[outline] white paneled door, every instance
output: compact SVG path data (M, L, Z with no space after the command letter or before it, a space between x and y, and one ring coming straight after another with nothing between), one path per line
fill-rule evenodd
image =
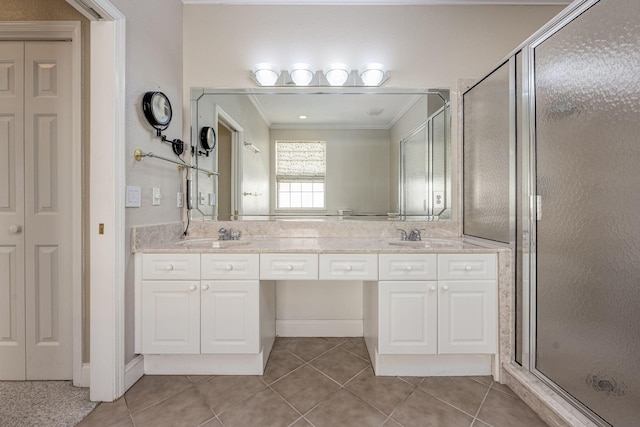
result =
M49 379L72 379L72 339L71 214L71 163L72 157L71 134L71 42L0 42L0 380Z

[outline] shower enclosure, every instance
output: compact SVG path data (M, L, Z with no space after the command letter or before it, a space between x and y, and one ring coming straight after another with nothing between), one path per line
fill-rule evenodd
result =
M494 191L502 197L507 190L513 202L500 221L515 220L508 242L515 252L516 310L516 337L515 360L543 381L598 425L622 427L640 426L640 221L640 19L640 3L636 0L585 0L574 3L550 25L529 39L508 61L513 64L509 88L503 84L496 88L503 96L508 90L515 107L502 116L501 126L510 126L512 145L503 140L501 155L508 156L512 180L482 194L490 201ZM484 219L464 217L464 222Z

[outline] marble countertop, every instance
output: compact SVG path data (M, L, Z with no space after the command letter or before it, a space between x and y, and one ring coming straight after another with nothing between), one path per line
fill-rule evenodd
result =
M132 251L136 253L370 253L375 254L384 253L493 253L505 247L496 245L472 242L459 238L425 238L421 241L413 242L408 242L390 238L379 238L327 237L321 238L299 237L274 237L262 238L254 237L232 241L219 241L214 238L189 237L184 239L174 240L158 240L132 247Z

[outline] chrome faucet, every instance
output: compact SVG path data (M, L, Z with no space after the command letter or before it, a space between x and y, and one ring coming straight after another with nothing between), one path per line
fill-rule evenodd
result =
M229 232L226 228L222 227L218 230L218 236L219 234L218 240L229 240Z
M412 229L410 233L407 239L407 240L412 241L421 241L421 231L418 229Z
M408 240L408 236L406 231L402 229L396 229L401 232L401 239L402 241L406 241Z

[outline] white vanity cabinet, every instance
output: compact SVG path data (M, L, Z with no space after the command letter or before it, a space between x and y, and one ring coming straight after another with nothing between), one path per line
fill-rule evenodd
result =
M139 291L141 306L139 312L140 351L144 353L165 354L198 354L200 349L200 254L149 254L142 257L142 281Z
M497 352L497 295L496 254L379 254L379 281L365 283L365 340L377 375L465 375L488 374L491 368L491 356Z
M462 354L494 354L497 350L497 300L496 257L492 254L442 254L438 256L439 294L438 314L439 330L438 347L439 353Z
M146 355L260 355L261 360L264 345L268 356L275 334L275 288L272 282L264 282L262 289L259 277L259 254L206 254L144 254L140 255L141 272L137 293L139 301L137 323L136 351ZM235 363L228 358L225 362ZM195 369L204 369L196 365Z
M201 353L226 354L251 354L258 353L260 349L260 309L259 254L201 254Z

